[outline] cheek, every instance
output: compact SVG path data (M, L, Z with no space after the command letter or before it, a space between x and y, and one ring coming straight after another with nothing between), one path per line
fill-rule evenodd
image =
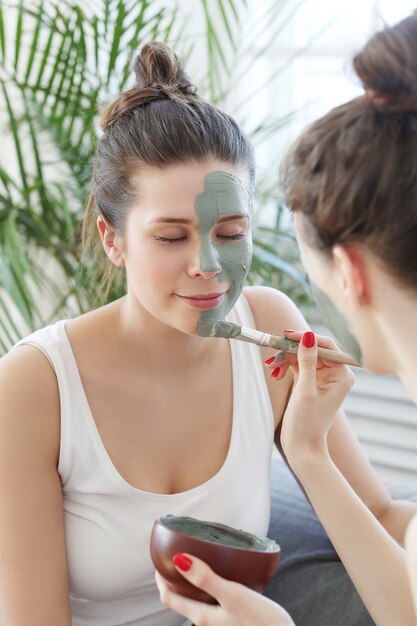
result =
M161 286L167 282L178 270L179 261L178 254L173 254L172 250L158 250L155 246L151 246L144 244L136 243L136 245L130 247L126 256L126 270L130 283L135 285L140 291L153 289L157 286Z
M223 269L235 277L236 280L240 280L248 271L250 266L252 255L252 242L249 240L244 243L235 244L227 243L219 247L219 261Z

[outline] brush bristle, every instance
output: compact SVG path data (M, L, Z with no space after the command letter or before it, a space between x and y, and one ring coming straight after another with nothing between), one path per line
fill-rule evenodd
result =
M211 318L201 318L198 324L197 333L199 336L210 337L214 337L231 338L239 336L241 333L241 327L231 322L221 321Z

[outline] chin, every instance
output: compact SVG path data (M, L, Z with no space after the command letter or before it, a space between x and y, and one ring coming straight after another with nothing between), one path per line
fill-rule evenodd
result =
M392 369L388 367L384 364L380 358L380 355L375 355L375 354L371 357L363 356L362 365L364 368L376 375L384 375L393 374Z
M198 318L195 320L186 321L184 320L178 321L178 323L168 323L167 325L173 329L184 334L189 335L196 336L197 332Z
M197 328L197 323L177 329L181 332L188 335L196 336L198 335Z

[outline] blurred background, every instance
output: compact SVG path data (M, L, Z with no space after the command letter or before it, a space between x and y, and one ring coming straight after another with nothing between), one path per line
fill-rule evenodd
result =
M248 282L271 285L285 291L301 308L315 329L326 334L311 299L292 230L291 217L285 208L276 182L279 163L289 145L309 122L362 91L351 70L350 59L375 30L404 18L417 7L409 0L125 0L0 0L0 356L28 332L64 317L73 316L104 302L96 266L80 254L80 226L89 184L92 157L99 135L98 112L112 97L132 84L131 60L136 49L145 41L156 39L169 42L187 62L188 72L202 95L235 117L255 143L257 164L255 255ZM346 411L368 455L381 477L392 482L416 482L417 478L417 411L394 376L378 377L357 371L357 382L346 403ZM116 281L109 297L116 298L123 292L123 281Z

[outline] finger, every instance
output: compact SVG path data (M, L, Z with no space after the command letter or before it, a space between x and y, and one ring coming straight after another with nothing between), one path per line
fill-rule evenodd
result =
M298 359L297 354L279 353L283 355L278 361L266 366L270 369L275 370L278 366L283 373L283 376L287 372L289 368L296 367L298 363ZM318 359L317 364L317 368L320 369L323 365L320 359Z
M306 331L303 335L299 344L297 356L299 373L298 376L298 386L302 388L305 392L316 392L317 379L317 375L316 371L317 367L317 355L318 349L315 334L311 331Z
M318 347L322 347L330 349L341 352L340 348L330 336L322 336L316 334L316 342ZM297 342L301 341L303 334L307 331L291 331L285 330L287 331L283 331L285 337L292 340Z
M330 336L326 336L316 335L316 342L319 348L320 347L326 348L339 352L341 352L340 348Z
M288 360L290 355L286 353L282 352L277 352L276 356L275 354L274 365L276 366L274 367L283 365L286 360Z
M178 572L185 578L195 586L201 589L217 600L221 604L223 599L233 584L218 575L205 563L196 557L184 553L174 556L173 562Z
M287 359L288 359L289 355L286 353L279 351L274 356L270 357L264 361L266 367L270 369L273 369L282 363Z
M268 367L274 369L274 368L278 362L278 364L286 360L289 356L286 352L277 352L277 353L265 360L264 362L267 368Z
M285 352L278 351L275 356L268 359L264 361L266 367L270 369L274 369L278 366L282 366L286 361L289 365L292 361L292 360L296 361L296 356Z
M275 367L272 372L271 374L271 378L275 380L282 380L286 375L288 370L292 365L289 361Z
M282 333L284 337L294 341L300 341L301 338L305 330L283 330Z
M176 593L170 589L167 583L157 571L155 577L160 596L161 601L164 606L186 617L194 624L204 623L215 624L215 620L218 612L216 606L210 605L188 598Z
M332 351L341 353L340 349L332 338L328 336L324 336L316 335L316 343L319 348L325 348ZM335 366L335 362L332 360L328 360L325 356L321 355L319 350L317 365L317 369L326 368ZM288 338L299 343L302 339L304 332L298 331L284 331L286 338L288 335ZM288 354L288 358L293 365L295 359L299 357L296 355ZM336 365L340 365L336 363Z

